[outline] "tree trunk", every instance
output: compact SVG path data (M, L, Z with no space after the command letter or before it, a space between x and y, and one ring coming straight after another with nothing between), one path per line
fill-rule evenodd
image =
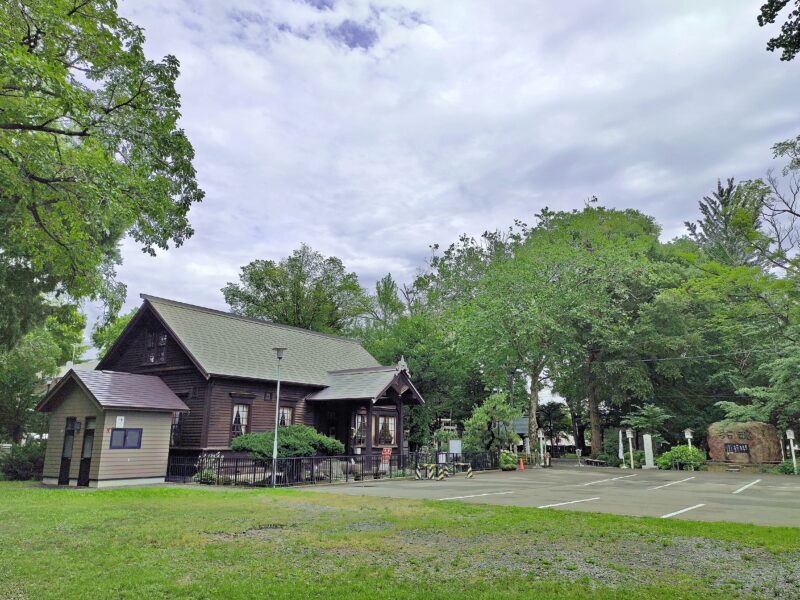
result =
M602 443L602 432L601 428L599 410L595 386L590 382L588 398L588 403L590 416L591 434L591 454L592 458L596 458L601 451Z
M531 390L529 399L528 412L529 421L528 424L528 434L531 446L536 447L538 436L538 423L537 419L538 403L538 389L537 389L539 377L541 372L541 368L535 368L531 373Z
M585 446L585 432L586 428L585 425L578 425L577 427L576 444L576 448L580 448L585 455L586 444Z
M10 436L13 444L20 444L22 440L23 429L21 425L15 424L10 427Z
M595 351L590 351L588 359L589 366L588 373L589 380L588 389L588 407L590 419L591 433L591 457L595 459L602 449L602 432L599 411L599 403L597 397L597 392L592 369L592 364L595 359Z

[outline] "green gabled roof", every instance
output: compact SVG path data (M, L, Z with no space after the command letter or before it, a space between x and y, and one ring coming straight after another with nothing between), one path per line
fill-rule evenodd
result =
M315 394L308 399L317 400L362 399L370 399L375 400L394 380L397 375L397 369L393 366L360 370L350 370L343 372L328 373L328 387Z
M174 335L196 363L206 374L264 380L277 380L277 361L274 347L285 347L286 351L281 365L281 381L311 385L328 386L328 371L381 366L356 340L272 323L215 310L142 294L141 296Z
M308 397L310 401L367 399L376 402L391 386L400 394L409 391L413 403L424 403L423 399L412 383L403 359L396 367L376 367L328 372L328 387Z

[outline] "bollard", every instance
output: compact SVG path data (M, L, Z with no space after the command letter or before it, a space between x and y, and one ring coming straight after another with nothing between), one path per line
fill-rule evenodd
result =
M467 478L473 478L473 472L471 464L470 464L467 469L466 479Z
M422 478L421 473L419 466L417 466L415 470L416 479L419 480L423 479Z

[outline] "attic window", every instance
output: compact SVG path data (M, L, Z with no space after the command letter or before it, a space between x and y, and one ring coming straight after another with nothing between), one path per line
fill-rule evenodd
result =
M167 335L165 331L161 330L151 330L147 332L146 341L145 364L160 364L166 362L166 355Z

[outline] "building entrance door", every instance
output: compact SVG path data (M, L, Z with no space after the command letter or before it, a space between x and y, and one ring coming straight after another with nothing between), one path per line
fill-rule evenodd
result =
M75 433L76 417L67 417L64 436L58 482L59 485L68 485L71 463L71 459Z
M89 479L93 449L93 442L94 440L96 417L87 417L85 424L78 479L77 485L87 487L89 484Z

